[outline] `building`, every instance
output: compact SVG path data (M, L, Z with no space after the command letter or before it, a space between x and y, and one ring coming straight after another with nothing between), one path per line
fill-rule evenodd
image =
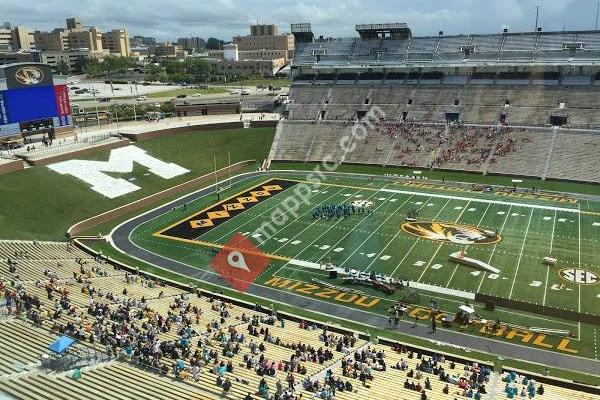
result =
M106 50L111 54L118 56L127 57L130 55L130 45L128 33L126 29L115 29L108 32L102 34L102 48Z
M159 44L153 48L153 53L156 57L168 59L175 59L182 60L186 58L188 54L181 46L168 42L159 43Z
M156 45L156 39L152 37L136 36L134 36L130 38L130 48L138 47L152 47Z
M79 18L73 17L74 18L70 18L66 19L66 23L67 29L80 29L83 27Z
M39 51L0 51L0 65L17 63L21 63L42 62L42 53Z
M238 44L227 44L223 46L223 50L215 50L208 53L210 61L215 64L216 72L223 75L257 75L269 77L274 75L282 68L286 65L286 51L269 50L247 51L238 51ZM280 57L276 56L280 53ZM272 52L272 54L267 53Z
M266 25L258 24L250 26L250 35L244 36L237 36L233 37L233 43L238 45L239 51L281 50L286 52L285 62L286 62L292 58L295 46L294 36L290 34L280 34L276 25Z
M238 51L238 60L251 60L253 59L264 60L281 59L279 58L287 59L288 52L285 50L251 50L247 51ZM225 55L227 46L231 45L224 45L224 50L209 50L207 54L209 58L222 60L226 58Z
M212 115L235 114L241 114L241 103L238 101L208 101L197 99L198 100L191 99L187 99L183 101L178 100L174 101L174 112L178 117L197 116Z
M127 30L123 29L117 29L102 33L98 27L84 27L78 18L70 18L66 20L66 28L56 28L50 32L40 31L33 32L33 40L36 49L44 51L61 52L78 51L82 49L86 49L92 52L103 52L125 57L129 56L129 39Z
M13 27L7 23L0 27L0 51L16 51L21 50L28 51L35 48L32 34L25 26L19 26Z
M36 135L46 135L50 138L72 134L73 127L68 90L66 82L54 77L50 66L39 63L17 63L0 66L0 141L11 140Z
M66 50L87 49L91 51L102 51L104 47L102 41L103 36L97 27L92 27L88 29L83 29L79 28L67 31L68 45Z
M235 75L239 76L248 75L258 75L268 77L273 76L282 68L286 65L286 60L282 58L277 59L267 60L240 60L236 61L232 60L214 60L213 63L215 64L217 73L223 75Z
M68 65L70 70L73 71L78 70L78 64L82 59L93 58L101 59L107 53L101 52L94 52L84 48L84 49L65 51L45 51L40 53L41 57L41 62L55 68L59 62L64 61Z
M40 31L36 31L33 33L36 49L43 51L67 51L69 48L69 42L67 33L62 29L56 29L50 32Z
M203 38L197 37L192 37L188 38L177 38L177 44L182 48L190 52L194 52L205 48L206 43Z

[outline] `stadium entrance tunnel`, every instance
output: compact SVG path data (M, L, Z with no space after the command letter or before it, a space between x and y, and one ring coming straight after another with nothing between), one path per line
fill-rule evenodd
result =
M566 125L568 120L568 116L564 115L551 115L550 118L550 124L553 126L561 126Z
M445 114L445 118L446 122L459 122L460 120L460 113L458 112L446 112Z

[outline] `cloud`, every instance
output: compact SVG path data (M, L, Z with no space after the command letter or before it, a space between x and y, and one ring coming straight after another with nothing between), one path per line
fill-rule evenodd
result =
M596 3L592 1L574 0L423 0L276 0L213 0L209 2L193 0L36 0L28 1L0 0L3 20L16 24L23 24L31 29L48 30L65 25L65 17L78 16L85 25L95 25L105 30L126 27L131 35L143 35L154 36L161 40L174 40L178 37L193 36L209 37L213 36L228 40L235 34L246 34L249 30L248 25L257 22L278 24L281 31L288 31L291 22L312 22L314 34L328 36L355 36L354 25L360 23L407 22L415 35L433 35L442 30L447 34L472 33L493 33L501 31L503 25L509 25L512 31L531 30L535 23L536 3L541 5L540 24L545 30L580 29L593 29Z

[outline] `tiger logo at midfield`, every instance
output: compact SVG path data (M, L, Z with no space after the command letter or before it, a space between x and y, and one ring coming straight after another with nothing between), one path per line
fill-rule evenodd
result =
M489 231L484 230L473 226L451 223L439 222L425 222L417 221L415 222L407 222L402 225L401 229L406 232L424 239L453 243L465 245L478 244L492 244L497 243L502 240L501 236Z

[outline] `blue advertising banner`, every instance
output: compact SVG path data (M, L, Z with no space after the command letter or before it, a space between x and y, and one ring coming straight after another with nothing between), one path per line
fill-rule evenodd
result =
M0 125L4 125L9 123L9 119L8 110L6 102L6 92L4 91L0 91Z

